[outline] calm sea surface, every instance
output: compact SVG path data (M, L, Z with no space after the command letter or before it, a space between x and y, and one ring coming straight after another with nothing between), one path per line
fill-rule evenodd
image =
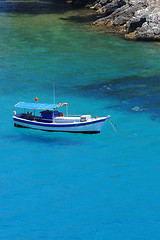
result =
M60 12L52 10L48 11L42 8L40 12L17 11L14 4L10 12L3 7L0 13L0 138L0 239L5 240L136 240L160 240L160 234L160 45L153 43L132 42L123 40L118 37L106 34L88 25L93 16L88 17L86 11L78 11L66 10L62 8ZM53 99L52 87L54 79L56 86L56 101L69 102L69 114L90 114L100 116L111 115L111 119L131 137L129 138L121 132L117 135L113 130L108 121L100 134L92 135L61 133L52 133L14 128L12 118L13 107L19 100L33 102L35 97L39 98L40 102L51 103Z

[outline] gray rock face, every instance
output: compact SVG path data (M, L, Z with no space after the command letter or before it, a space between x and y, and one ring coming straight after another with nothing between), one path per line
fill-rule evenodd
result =
M104 21L106 23L110 22L108 21L113 21L113 25L116 26L121 25L119 26L123 25L132 18L137 10L142 9L147 7L147 2L144 0L139 0L133 3L129 2L125 3L123 3L123 6L119 7L116 8L116 9L113 13L106 17L102 19L98 20L99 21Z
M119 11L118 11L113 14L114 20L114 22L113 20L115 26L119 25L123 25L127 23L134 15L137 10L142 9L147 7L147 4L145 0L143 1L137 1L133 3L127 3L124 7L119 9Z
M134 32L137 39L150 40L156 40L160 39L160 8L158 7L148 6L147 8L140 10L137 11L134 15L128 22L126 28L126 30L128 34Z
M137 28L142 26L143 23L145 23L148 15L147 7L146 9L136 11L136 12L133 17L129 20L126 26L127 33L129 33L134 32Z
M101 0L97 2L93 7L94 10L96 10L100 9L106 5L112 2L110 1L112 0Z
M99 10L99 12L105 14L105 16L106 16L112 13L118 8L119 8L127 3L123 0L101 0L96 4L94 5L93 9L95 10Z
M102 9L103 12L104 10L105 15L109 15L115 11L117 9L121 7L127 3L123 0L114 0L104 6Z
M155 8L152 12L150 7L146 13L146 20L142 25L141 27L137 29L136 34L137 39L152 40L160 40L160 8Z
M124 0L98 0L94 8L104 15L94 23L97 25L104 25L115 28L116 30L124 33L127 38L132 38L140 40L160 40L160 1L148 0L129 0L125 3Z

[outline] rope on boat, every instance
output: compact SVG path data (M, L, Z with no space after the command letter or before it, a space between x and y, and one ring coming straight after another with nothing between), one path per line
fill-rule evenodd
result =
M118 133L115 128L116 127L117 128L125 135L128 137L131 137L128 135L119 127L112 121L110 120L112 119L108 119L115 132L118 134ZM114 127L114 126L115 126L115 127Z
M113 125L111 120L109 118L109 121L112 127L117 134L118 134L118 133Z

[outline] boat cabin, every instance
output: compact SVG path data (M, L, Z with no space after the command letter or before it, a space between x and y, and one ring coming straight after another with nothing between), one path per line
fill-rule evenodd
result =
M52 122L55 117L63 117L63 113L58 111L59 110L54 111L46 110L45 111L41 111L40 113L41 115L38 120L38 121L47 122Z
M20 118L28 120L34 120L40 122L52 123L54 119L54 118L58 117L62 117L65 115L61 112L59 112L59 107L63 105L61 104L48 104L32 103L28 103L20 102L15 105L15 108L19 108L24 109L24 112L22 113L16 113L14 110L14 115L15 115ZM67 107L66 115L68 115L68 109ZM33 113L32 111L28 111L28 109L31 110L33 110ZM39 110L44 110L43 111L41 111L39 112ZM37 113L36 110L38 110L38 111ZM69 105L65 106L68 107L68 106ZM26 111L27 108L27 113ZM42 109L47 109L45 110Z

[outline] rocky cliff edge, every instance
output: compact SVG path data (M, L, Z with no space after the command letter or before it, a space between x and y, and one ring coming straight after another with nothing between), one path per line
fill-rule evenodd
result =
M92 24L99 26L104 26L119 33L124 35L128 39L142 40L151 41L155 40L156 41L160 41L160 1L146 0L135 0L137 1L131 0L126 1L124 0L99 0L94 3L90 8L96 10L99 15L99 19Z

